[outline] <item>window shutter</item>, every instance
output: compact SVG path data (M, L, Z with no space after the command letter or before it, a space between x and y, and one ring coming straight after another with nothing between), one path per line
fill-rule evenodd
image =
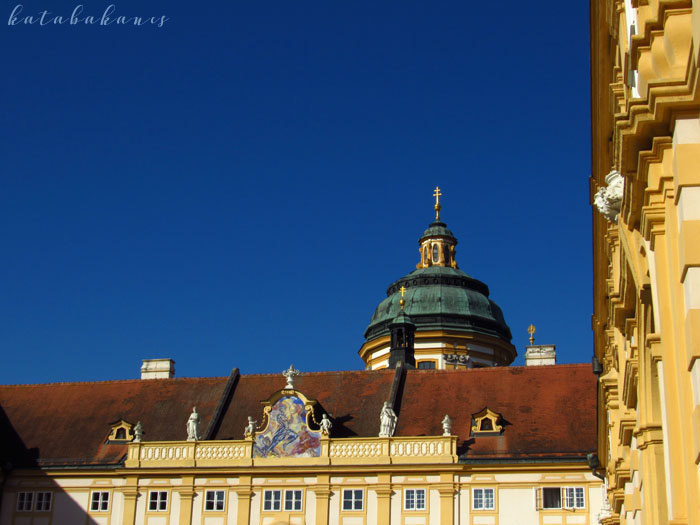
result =
M535 510L537 510L538 511L542 509L542 492L541 488L534 488Z

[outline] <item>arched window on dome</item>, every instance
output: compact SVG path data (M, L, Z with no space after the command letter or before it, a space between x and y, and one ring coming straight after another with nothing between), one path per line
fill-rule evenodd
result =
M437 244L433 244L432 253L432 259L433 263L438 263L439 259L439 245Z

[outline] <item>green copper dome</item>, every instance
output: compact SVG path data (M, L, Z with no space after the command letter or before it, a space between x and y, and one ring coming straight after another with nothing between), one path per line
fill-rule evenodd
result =
M489 298L489 291L487 286L458 269L444 266L432 266L425 268L420 268L391 284L387 291L387 297L377 307L365 334L367 342L390 333L389 326L400 313L401 286L405 288L405 311L415 325L417 331L438 330L447 330L479 333L491 336L510 342L512 336L499 306Z

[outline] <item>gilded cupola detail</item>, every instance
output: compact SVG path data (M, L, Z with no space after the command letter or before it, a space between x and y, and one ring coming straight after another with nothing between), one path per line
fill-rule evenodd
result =
M455 256L457 240L451 231L447 228L445 223L440 221L440 217L441 205L439 199L442 194L440 188L436 187L433 194L435 198L435 205L434 207L436 214L435 220L423 234L419 240L420 248L420 260L416 266L419 269L437 266L450 267L456 269L458 268Z

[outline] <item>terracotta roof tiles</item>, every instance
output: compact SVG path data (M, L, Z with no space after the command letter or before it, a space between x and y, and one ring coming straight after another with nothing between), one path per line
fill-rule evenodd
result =
M407 370L397 395L396 410L399 417L396 436L442 435L441 421L446 413L453 419L453 433L458 435L459 452L465 460L506 459L531 459L582 456L596 448L596 382L589 365L558 365L537 367L500 367L457 371L435 370ZM177 378L167 379L33 385L0 386L0 431L3 437L0 459L11 459L15 464L70 465L120 464L124 457L126 445L106 443L111 423L123 419L133 424L140 420L145 430L144 441L185 440L186 422L194 404L201 415L201 433L205 432L225 389L227 378ZM332 437L377 436L379 428L379 412L390 391L395 370L306 373L296 378L295 387L308 398L318 401L317 419L325 410L333 419ZM286 385L281 374L241 375L223 411L214 439L242 439L248 415L262 421L262 402ZM471 416L485 407L502 415L504 423L503 435L471 437Z

